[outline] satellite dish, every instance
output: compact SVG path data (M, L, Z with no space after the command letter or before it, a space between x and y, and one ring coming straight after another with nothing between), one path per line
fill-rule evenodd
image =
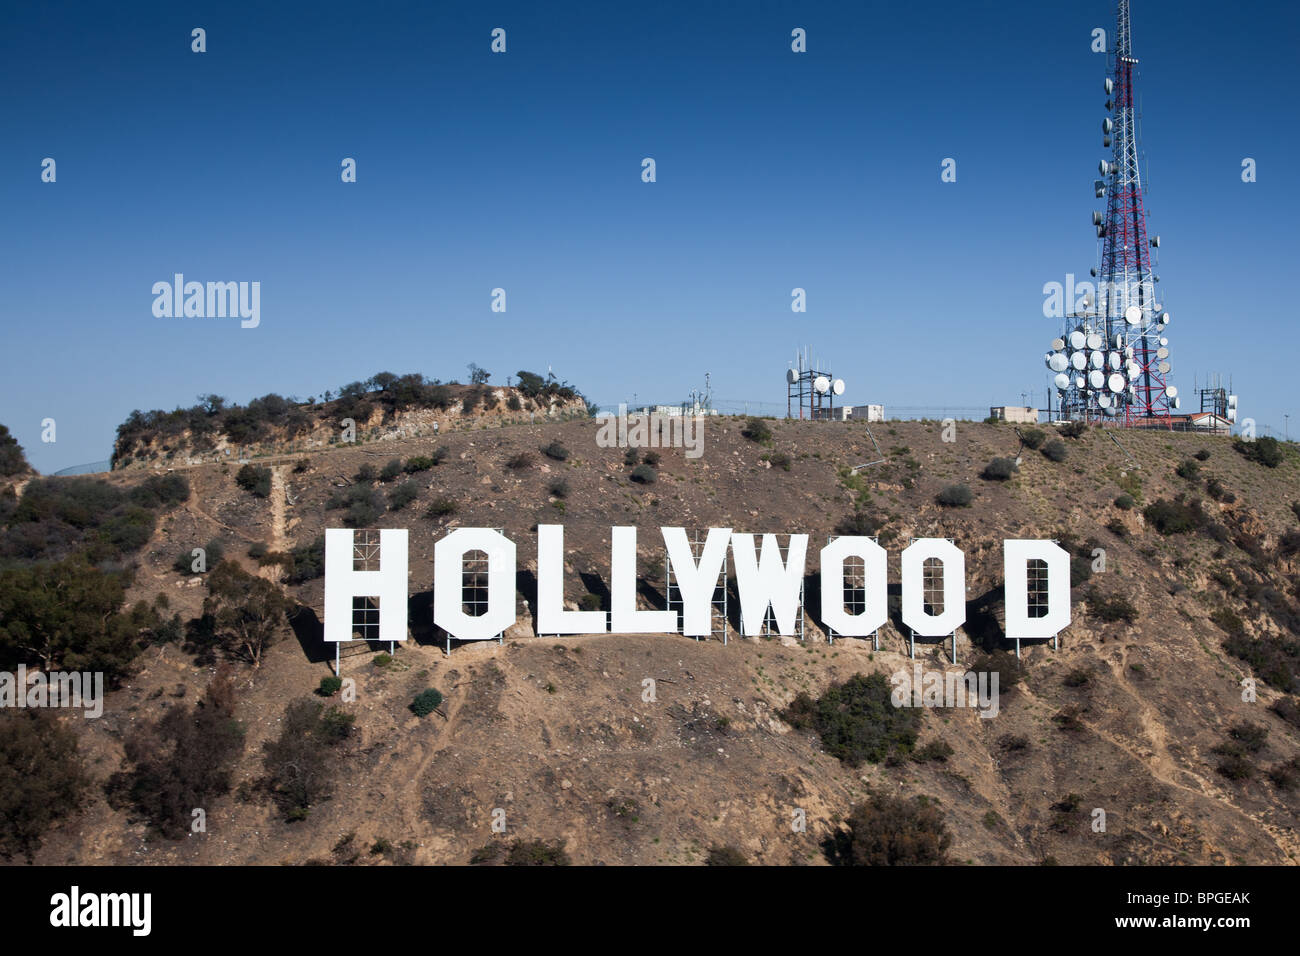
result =
M1159 344L1162 346L1168 346L1168 339L1165 337L1161 337L1159 340Z
M1055 351L1060 351L1064 349L1066 344L1064 338L1056 338L1052 340L1051 348Z
M835 379L832 383L832 390L835 395L843 395L845 388L845 382L841 379Z
M792 384L796 382L798 377L797 372L792 367L786 371L786 378L788 383Z
M1156 355L1158 359L1168 359L1170 352L1167 347L1161 346L1156 351Z
M1160 361L1158 364L1158 369L1161 374L1168 374L1172 368L1171 363L1167 361Z
M1108 175L1110 168L1109 163L1105 160L1099 161L1099 171L1103 176Z
M1112 416L1118 415L1119 409L1118 405L1113 405L1105 409L1105 413Z
M1048 367L1054 372L1064 372L1069 365L1069 360L1065 354L1061 352L1057 352L1050 355L1048 359Z
M830 380L824 376L818 376L814 381L813 385L816 392L820 394L826 394L830 388Z
M1170 385L1166 389L1166 393L1169 398L1174 399L1178 397L1178 387Z
M1106 78L1104 83L1105 91L1108 96L1112 93L1114 86L1112 78Z
M1087 365L1087 357L1085 352L1081 351L1075 351L1070 357L1070 364L1075 370L1082 371L1086 369Z
M1103 118L1102 128L1103 134L1109 134L1113 128L1113 121L1109 118Z
M1150 243L1153 248L1159 248L1160 244L1160 236L1158 235L1150 240Z
M1068 389L1070 382L1069 376L1063 373L1058 373L1054 379L1054 383L1058 389L1063 390Z
M1139 325L1142 320L1142 313L1140 308L1135 305L1130 305L1125 311L1124 315L1127 322L1131 325Z
M1075 386L1080 389L1085 388L1087 383L1084 377L1078 376L1075 380Z
M1098 404L1101 408L1105 409L1109 407L1111 403L1111 399L1109 395L1105 394L1098 395Z
M1089 356L1089 364L1095 369L1102 369L1106 361L1105 354L1100 351L1092 351Z
M1124 337L1123 333L1116 333L1113 337L1113 341L1114 347L1118 349L1123 348L1124 344Z
M1086 337L1085 333L1079 330L1075 330L1069 334L1069 344L1072 349L1083 349L1086 343Z
M1159 322L1163 325L1167 325L1171 320L1171 315L1167 312L1163 312L1159 318Z
M1172 407L1176 410L1181 407L1181 397L1175 397L1172 401Z
M1099 333L1089 333L1086 338L1086 344L1088 348L1094 350L1103 348L1104 339Z
M1093 370L1089 373L1088 382L1091 388L1096 389L1103 389L1106 385L1106 376L1101 370Z
M1109 377L1106 384L1110 391L1114 393L1121 393L1124 389L1126 382L1125 377L1117 372L1113 372Z
M1102 212L1094 210L1092 213L1092 223L1095 227L1102 224Z
M1117 371L1123 366L1123 356L1118 352L1111 352L1108 357L1108 362L1109 366L1112 371Z

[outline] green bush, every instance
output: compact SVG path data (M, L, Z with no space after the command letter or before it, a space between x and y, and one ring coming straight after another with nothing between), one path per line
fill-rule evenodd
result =
M1018 470L1014 459L1002 457L997 457L990 461L981 473L981 477L987 480L1005 481L1013 477Z
M770 427L762 418L750 417L742 428L741 433L745 438L758 443L765 443L771 441L773 436Z
M1135 623L1139 615L1138 608L1129 599L1122 595L1103 595L1094 586L1086 596L1089 614L1092 618L1108 623L1120 622Z
M840 832L830 843L833 861L846 865L869 866L898 866L943 865L948 863L947 851L953 840L937 807L925 798L907 799L877 793L870 796L867 801L854 807L848 816L846 830Z
M936 497L937 504L947 507L968 507L972 500L972 493L970 487L964 484L948 485L940 491Z
M1206 491L1214 500L1229 504L1235 502L1236 498L1235 494L1229 490L1218 477L1211 477L1206 484Z
M216 567L223 559L225 555L224 544L219 538L213 538L204 547L204 562L206 569L210 570ZM183 574L193 573L193 563L195 559L193 555L193 549L181 551L173 564L173 569Z
M998 649L981 650L972 657L966 670L978 674L997 674L999 693L1009 692L1019 685L1027 676L1027 670L1022 662L1011 653Z
M876 535L881 525L879 521L862 510L857 510L850 515L842 519L836 526L834 530L836 534L847 536L871 536Z
M648 451L643 455L641 460L645 464L656 468L660 463L661 459L661 455L656 451Z
M1230 738L1236 742L1248 753L1257 753L1264 748L1269 732L1267 726L1245 722L1241 722L1230 726L1228 733Z
M285 578L286 583L293 585L299 584L324 576L324 539L322 535L309 544L295 546L290 552L292 562L287 570Z
M1056 463L1064 462L1068 456L1067 448L1062 440L1058 439L1052 439L1042 448L1042 454L1049 460Z
M1201 462L1207 461L1211 456L1211 452L1207 449L1202 448L1195 453L1194 458Z
M147 820L152 828L175 840L188 834L194 807L212 807L212 801L230 790L235 765L244 749L244 729L234 718L234 683L232 673L223 666L210 683L202 700L193 706L178 704L168 707L156 720L144 719L132 723L123 740L125 754L124 769L111 776L107 788L111 805L132 807Z
M432 456L413 456L406 461L403 469L406 473L411 474L428 470L438 464Z
M87 477L36 478L27 483L20 501L9 491L0 501L0 511L7 514L5 534L0 535L0 563L58 560L80 553L91 563L116 562L141 548L150 539L156 523L156 513L133 498L132 493L100 479ZM139 498L164 503L161 497L170 493L160 487Z
M917 749L912 756L913 760L920 763L931 762L946 762L948 757L952 756L954 749L944 740L933 740Z
M1063 680L1064 685L1068 687L1080 687L1087 686L1091 681L1091 675L1085 668L1075 668L1069 672Z
M864 762L877 763L894 754L907 755L913 750L921 718L914 708L894 706L891 699L891 687L883 674L877 672L869 675L856 674L842 684L831 684L820 698L815 699L801 691L781 715L795 729L811 729L818 733L826 752L852 767Z
M19 663L48 670L104 671L105 681L115 684L127 673L141 645L141 629L157 623L157 615L142 603L126 610L126 590L131 580L130 573L93 567L80 556L57 562L44 562L0 570L0 669L13 671Z
M319 685L315 692L318 695L324 697L330 697L339 692L342 687L342 678L331 675L321 678Z
M1179 477L1189 481L1195 481L1199 479L1200 475L1200 466L1194 459L1185 459L1176 467L1175 472Z
M1285 455L1282 445L1277 439L1270 437L1264 437L1250 441L1236 439L1233 446L1236 451L1241 454L1248 460L1258 463L1270 468L1277 468L1284 459Z
M392 489L388 496L388 506L390 511L399 511L417 499L419 494L419 485L413 481L406 481Z
M269 497L271 490L271 472L269 468L255 466L250 464L244 464L236 474L235 479L238 486L258 497L264 498Z
M1135 498L1127 493L1123 493L1114 499L1114 505L1122 510L1130 510L1134 508L1136 504Z
M1182 534L1197 530L1205 525L1206 519L1199 502L1188 503L1180 500L1171 501L1161 498L1144 509L1143 514L1146 520L1162 535Z
M790 455L783 452L775 452L769 456L769 461L772 467L781 469L786 472L790 472L792 461Z
M128 493L132 502L146 508L157 509L169 507L187 501L190 496L190 486L185 476L175 472L162 475L150 475Z
M505 865L516 866L566 866L572 864L563 841L548 843L539 839L532 841L515 840L506 856Z
M52 824L78 809L84 802L91 779L78 748L77 735L70 722L62 720L45 711L23 710L0 715L0 823L0 856L7 860L20 853L30 863L45 833Z
M725 866L729 867L748 866L749 862L742 852L730 845L724 846L714 845L710 849L705 861L707 866Z
M19 474L23 474L30 470L21 446L13 436L5 425L0 424L0 477L7 477Z
M433 712L440 706L444 699L442 694L437 689L429 688L416 695L410 706L411 711L418 717L424 717Z
M340 761L332 751L350 735L355 717L335 707L328 707L310 698L303 698L289 702L281 720L279 737L263 745L267 787L288 822L304 819L312 806L329 797L333 790L333 778Z
M1078 421L1074 421L1065 424L1058 427L1058 434L1067 438L1076 439L1081 437L1086 434L1088 430L1088 426L1086 422Z
M444 496L440 496L432 501L426 510L425 515L427 518L434 519L445 517L456 514L458 510L456 502L450 498Z
M379 481L385 483L391 482L403 473L404 467L401 458L393 458L386 463L380 471L378 477Z
M377 490L366 484L356 484L335 492L326 502L326 509L340 509L345 510L344 523L353 529L372 526L384 512L385 506Z
M1020 433L1021 440L1025 446L1032 450L1037 450L1042 446L1047 437L1045 432L1036 428L1029 428Z
M634 468L630 476L631 481L641 484L653 484L657 479L657 473L655 469L648 465L642 464Z
M541 448L542 453L547 457L553 460L563 462L569 457L570 453L568 449L558 440L554 440Z
M512 456L507 460L506 465L509 469L518 471L526 469L532 466L534 459L532 455L526 452L521 452Z
M569 491L569 486L567 480L561 477L556 477L548 485L548 492L555 497L561 499L567 498Z

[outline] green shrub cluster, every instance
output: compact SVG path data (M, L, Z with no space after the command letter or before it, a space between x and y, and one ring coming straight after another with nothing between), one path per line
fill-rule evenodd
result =
M908 755L914 747L921 718L914 708L894 706L891 699L891 687L883 674L854 675L842 684L832 684L817 700L801 691L781 715L795 729L809 729L819 733L825 751L853 767L865 761L877 764L891 755Z

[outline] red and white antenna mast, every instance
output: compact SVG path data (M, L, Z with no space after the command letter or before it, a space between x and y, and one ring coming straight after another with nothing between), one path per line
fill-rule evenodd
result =
M1122 335L1128 384L1123 421L1128 425L1170 424L1171 397L1165 383L1171 367L1163 333L1169 318L1155 292L1156 277L1151 268L1152 250L1159 247L1159 237L1149 240L1140 171L1133 77L1138 60L1132 53L1129 0L1119 0L1112 73L1106 82L1108 116L1103 122L1104 145L1113 145L1112 159L1101 164L1107 212L1097 230L1102 250L1098 278L1098 304L1104 313L1106 337L1113 344Z

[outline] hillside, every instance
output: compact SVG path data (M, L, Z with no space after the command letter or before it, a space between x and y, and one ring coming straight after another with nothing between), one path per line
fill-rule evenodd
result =
M702 458L662 448L653 483L634 483L624 449L598 447L594 420L519 422L334 447L272 467L263 480L220 462L187 466L188 499L159 509L125 597L190 622L204 613L205 575L177 572L178 556L220 540L227 559L286 590L294 624L255 666L236 660L233 713L246 735L226 792L204 805L208 831L171 840L103 786L123 765L125 741L172 706L201 698L224 653L192 628L148 641L97 719L61 718L75 732L93 781L83 805L44 833L37 863L467 863L482 846L517 839L563 842L574 863L701 863L711 847L732 847L756 864L825 864L822 843L867 793L928 797L952 833L951 860L976 864L1291 864L1300 860L1300 792L1267 772L1299 764L1300 608L1300 455L1289 445L1275 468L1250 458L1225 438L1156 432L1089 432L1066 440L1063 462L1021 445L1012 426L960 422L950 443L940 422L898 422L872 426L886 462L848 471L878 457L864 424L769 421L769 441L747 439L743 419L708 420ZM805 642L775 638L708 640L658 634L536 638L530 601L538 522L565 525L567 602L607 600L611 525L637 525L644 607L663 597L662 526L809 533L808 604L815 608L816 549L856 514L858 533L878 533L890 556L891 616L875 653L869 640L827 640L811 614ZM780 716L799 691L815 697L849 676L911 667L897 614L898 554L915 537L950 537L967 555L968 620L957 641L962 664L1000 642L1003 538L1056 538L1077 555L1073 621L1059 643L1026 643L1021 682L1003 690L999 715L986 720L963 708L922 712L918 745L944 740L953 751L851 766L828 754L818 736ZM334 792L289 823L265 787L262 745L277 738L290 700L310 696L334 662L320 638L323 586L311 567L319 536L352 512L364 526L410 528L411 636L388 662L360 641L345 648L342 675L356 680L356 702L328 701L355 717L354 732L329 756ZM455 644L449 657L428 623L434 541L455 527L499 527L518 545L520 616L503 643ZM109 476L107 484L129 495L166 457ZM446 696L438 712L417 718L407 706L427 686ZM923 643L916 652L926 669L949 667L950 646ZM979 477L994 457L1023 457L1008 481ZM935 497L953 483L971 487L969 507L941 507ZM391 459L441 459L379 481ZM1242 679L1258 678L1258 700L1243 702ZM1267 729L1241 748L1243 724ZM569 453L562 461L539 450L556 441ZM643 679L656 681L657 701L642 700ZM807 833L791 831L797 809L807 813ZM505 835L491 832L495 809L504 810ZM1095 808L1105 810L1105 832L1092 830ZM1095 548L1105 549L1105 570L1093 570Z

